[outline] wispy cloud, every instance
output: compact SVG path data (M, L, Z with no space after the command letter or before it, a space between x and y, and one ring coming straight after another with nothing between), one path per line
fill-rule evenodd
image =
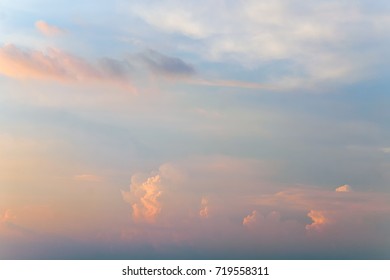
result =
M65 30L53 25L51 25L46 22L42 20L40 20L35 22L35 26L39 32L40 31L43 34L47 36L55 36L65 34L66 32Z
M191 80L186 81L191 84L192 84L208 86L217 87L231 87L236 88L255 89L269 89L267 90L282 88L281 86L271 84L250 82L235 80L215 80L205 79L195 78Z
M272 3L264 1L246 1L242 3L201 1L197 6L190 2L174 1L163 3L156 1L147 1L137 5L128 5L129 11L144 20L148 25L165 34L186 36L188 40L177 41L180 47L210 61L224 62L228 61L255 68L274 62L278 64L282 60L289 65L268 79L269 83L280 83L280 87L287 89L298 87L309 87L313 89L319 85L326 85L337 82L350 82L366 76L368 71L372 71L373 66L380 58L379 53L374 61L367 47L359 44L360 40L367 38L378 40L383 40L385 32L383 26L389 23L379 24L378 18L384 18L383 13L368 14L352 0L341 4L339 1L315 2L305 5L292 5L291 1L283 0ZM361 28L362 24L368 28L362 32ZM189 39L194 45L188 45ZM153 9L148 8L153 5Z
M168 56L153 50L148 50L138 55L139 57L146 65L151 71L157 74L170 77L181 76L185 77L186 76L190 76L196 73L194 67L180 59L180 58Z
M90 63L84 59L55 48L48 48L44 51L37 50L23 49L11 44L0 47L0 73L7 76L18 79L27 79L50 80L75 83L88 83L92 82L109 83L124 87L129 89L134 90L127 77L113 69L116 69L110 64L106 63L99 67Z

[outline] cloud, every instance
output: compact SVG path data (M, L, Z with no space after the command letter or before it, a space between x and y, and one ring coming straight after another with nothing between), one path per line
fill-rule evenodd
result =
M113 78L117 77L126 79L125 78L129 73L129 67L130 67L129 63L111 58L105 57L106 58L102 58L99 62L99 64L104 71L109 77L113 77Z
M133 211L132 215L135 222L143 222L154 223L161 211L162 207L159 199L163 192L161 190L161 177L158 175L147 178L144 182L138 183L132 179L129 192L122 192L123 199L131 205Z
M322 211L311 210L308 214L308 218L309 216L312 220L312 223L308 225L306 225L306 229L308 230L312 230L321 231L321 229L325 224L329 223L328 219L326 217L326 212Z
M351 192L352 190L352 188L348 185L343 185L338 187L334 190L337 192Z
M195 69L189 64L180 59L181 58L172 57L165 55L153 50L149 50L145 52L140 54L139 53L139 57L146 65L152 72L165 76L172 77L180 77L190 76L195 74Z
M25 49L11 44L7 44L0 48L0 74L13 78L23 80L35 80L54 81L66 83L91 84L107 84L117 86L133 92L137 91L130 81L135 76L140 79L147 77L152 73L167 78L188 78L196 74L194 67L179 58L167 56L156 51L151 50L120 60L108 57L101 58L92 63L82 58L59 49L50 47L45 50L37 50Z
M379 149L384 153L388 153L386 154L390 153L390 147L386 147Z
M244 218L242 224L245 226L250 226L256 223L257 219L258 213L255 209L253 212L252 210L252 213L245 217Z
M305 228L314 234L322 232L329 238L336 238L335 234L339 233L340 235L344 236L359 228L363 230L375 235L371 230L371 220L375 220L384 226L388 222L384 217L390 214L390 198L388 194L380 193L350 192L348 196L342 196L336 191L332 191L318 188L298 187L290 188L272 195L264 195L255 203L259 206L275 209L283 213L289 213L298 217L305 213L312 221L306 224ZM340 190L344 192L349 189L344 184Z
M65 34L66 32L65 30L60 28L53 25L49 25L49 24L42 20L40 20L35 22L35 27L43 34L47 36L55 36Z
M83 59L55 48L47 48L46 51L32 50L24 50L12 44L8 44L0 48L0 73L7 76L18 79L54 80L55 81L75 83L89 83L93 82L104 83L108 83L124 87L130 90L134 90L127 78L123 73L119 74L113 70L112 61L103 63L104 67L99 67L90 63Z
M27 239L35 235L37 231L42 231L43 228L52 226L54 220L49 218L51 215L48 208L44 206L31 205L22 207L10 209L6 209L0 217L0 237L5 237L10 239L8 240L21 239Z
M177 207L183 206L180 204L184 199L184 203L186 203L184 194L177 189L177 184L181 184L185 178L184 174L172 164L166 163L161 165L157 171L148 176L142 173L137 173L131 176L130 191L122 191L122 196L123 200L131 205L132 211L132 217L135 222L145 222L151 224L168 220L169 221L176 219L178 217L177 212Z
M234 88L257 89L273 89L275 90L282 87L270 84L235 80L229 80L209 79L197 77L197 72L193 66L179 58L165 55L154 50L148 50L136 56L152 73L169 78L186 78L185 83L192 85L196 85L216 87L230 87Z
M7 222L13 219L15 215L14 215L10 209L6 209L2 215L0 217L0 222Z
M244 89L276 89L281 88L276 85L250 82L235 80L219 80L197 79L193 79L188 81L188 83L192 84L208 86L221 87L246 88Z
M375 46L364 42L379 42L383 44L388 24L388 20L384 11L368 13L353 1L340 2L335 0L323 2L319 1L302 4L298 1L279 0L275 2L251 0L242 2L226 1L198 1L196 5L187 1L172 0L167 2L153 1L145 1L141 4L128 6L129 11L146 22L148 26L153 28L176 39L178 34L186 38L186 40L175 40L175 47L191 52L209 61L237 63L252 69L275 63L276 72L268 75L266 83L277 84L277 88L288 89L299 87L313 88L317 85L327 85L341 82L348 83L366 77L368 72L375 70L375 64L379 62L384 53ZM361 25L366 27L363 31Z
M208 207L209 202L207 198L203 197L201 200L201 208L199 212L200 217L204 218L208 218L209 216L209 205Z
M197 21L194 17L193 11L187 9L181 5L167 5L154 5L157 9L148 9L146 5L146 7L138 6L135 13L142 18L151 25L156 27L161 30L168 32L183 34L190 37L195 38L201 38L207 36L209 30L202 23ZM156 4L161 4L159 3L153 3Z

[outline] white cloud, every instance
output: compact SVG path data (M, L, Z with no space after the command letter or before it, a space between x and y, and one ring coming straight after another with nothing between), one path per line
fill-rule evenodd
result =
M276 84L276 88L311 87L320 84L326 85L335 82L350 82L365 76L370 67L375 61L369 51L363 51L359 48L364 48L360 41L373 36L378 40L383 40L384 31L375 24L380 14L368 14L353 1L340 2L335 0L323 2L324 1L306 2L281 0L277 1L218 1L214 2L206 1L198 1L196 5L187 1L171 0L173 1L147 1L140 5L133 5L129 7L130 11L141 17L149 24L159 31L167 33L177 33L196 40L194 46L184 43L181 48L199 55L208 60L219 61L234 61L246 66L257 68L266 63L284 61L291 65L287 74L277 74L266 81ZM367 30L361 32L361 25L367 26Z

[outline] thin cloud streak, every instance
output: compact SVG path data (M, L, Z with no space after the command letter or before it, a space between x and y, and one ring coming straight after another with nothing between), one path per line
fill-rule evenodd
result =
M53 25L51 25L46 22L42 20L38 20L40 21L35 22L35 26L38 31L40 31L43 35L50 36L55 36L62 35L67 33L65 30Z
M126 77L119 75L114 75L114 72L94 65L81 58L65 52L59 49L53 48L48 48L44 51L23 49L12 44L8 44L0 48L0 73L9 77L22 80L26 79L45 80L50 80L68 83L87 83L95 82L112 84L126 88L133 91L135 90Z
M230 87L234 88L253 89L274 90L278 89L278 87L274 85L265 83L261 83L249 82L234 80L219 80L199 79L189 79L187 80L188 84L192 84L199 85L217 87Z

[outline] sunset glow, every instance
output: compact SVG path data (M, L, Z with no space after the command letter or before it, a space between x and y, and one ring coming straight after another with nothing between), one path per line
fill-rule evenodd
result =
M386 259L390 258L390 132L389 58L390 6L387 1L291 1L204 1L155 0L137 1L93 1L4 0L0 5L0 259Z

